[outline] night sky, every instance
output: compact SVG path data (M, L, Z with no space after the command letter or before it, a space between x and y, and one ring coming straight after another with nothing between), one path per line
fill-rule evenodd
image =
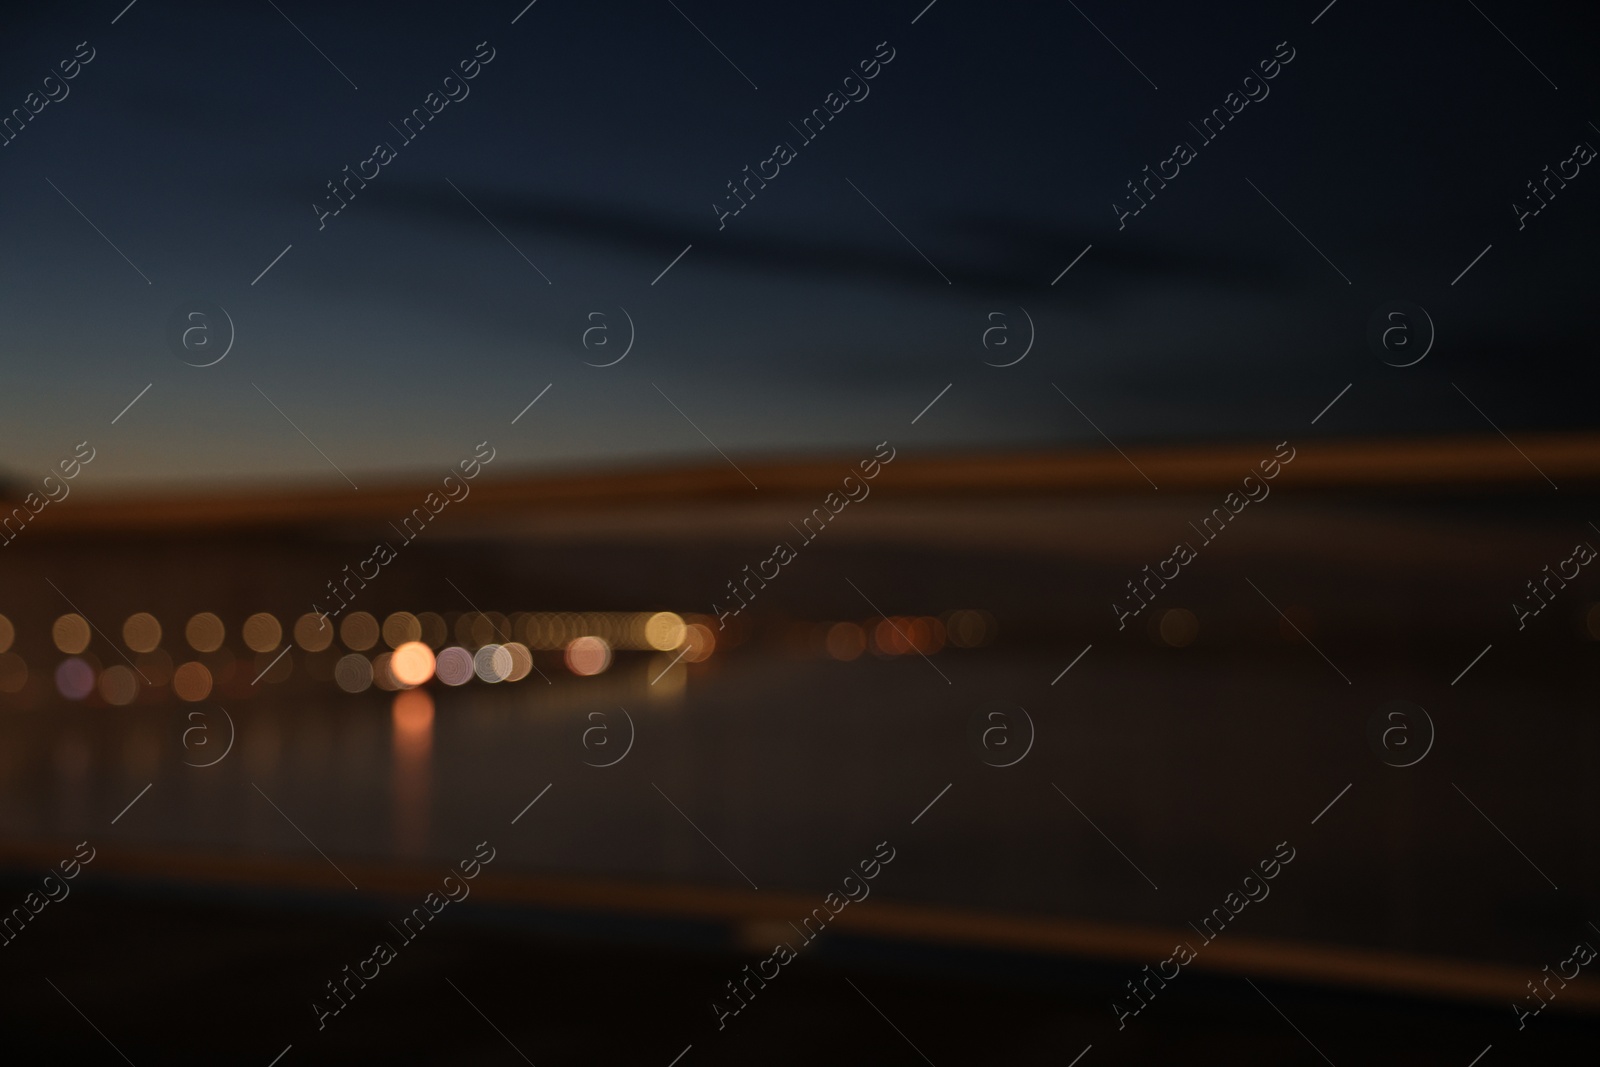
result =
M734 460L833 451L866 456L880 439L919 451L1082 446L1139 443L1458 433L1521 433L1592 425L1596 331L1587 281L1600 214L1600 182L1583 160L1596 144L1592 13L1583 5L1438 2L972 4L963 0L775 5L692 0L629 3L231 4L111 1L11 8L0 36L0 235L0 470L23 482L91 441L97 456L74 487L88 493L164 484L359 483L446 468L491 440L496 472L668 461L719 462L707 438ZM1367 338L1374 315L1396 300L1424 307L1438 340L1416 366L1389 367ZM237 336L225 359L203 368L227 340L225 322L205 320L212 348L181 349L168 323L205 304L225 309ZM327 183L366 168L339 214ZM727 184L765 170L739 214ZM1139 212L1128 182L1169 175ZM816 108L829 119L809 140L798 127Z

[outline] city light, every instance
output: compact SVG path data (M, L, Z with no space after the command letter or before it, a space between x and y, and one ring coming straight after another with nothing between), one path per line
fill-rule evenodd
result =
M66 657L44 673L60 699L118 708L170 699L194 704L214 698L251 699L270 686L324 684L352 696L376 689L400 694L435 682L448 687L518 683L533 676L551 682L539 663L565 666L567 678L580 680L605 674L620 662L637 662L642 672L659 677L665 662L682 675L682 667L707 662L722 644L731 647L752 636L736 627L719 631L714 616L667 611L414 612L401 610L381 616L357 610L338 618L313 611L292 618L291 647L284 647L284 624L272 612L256 612L243 619L230 649L224 621L212 611L192 614L181 627L186 648L174 655L162 644L169 634L155 614L139 610L126 616L106 667L91 649L106 638L77 612L58 615L49 626L49 645ZM997 632L992 614L963 608L938 616L908 616L790 624L782 645L789 654L851 662L869 651L879 656L932 655L947 647L974 648L992 643ZM26 658L38 644L22 640L15 622L0 614L0 694L25 694L38 684ZM1179 647L1193 640L1193 616L1180 610L1165 615L1158 629L1161 641ZM626 659L643 651L663 659Z

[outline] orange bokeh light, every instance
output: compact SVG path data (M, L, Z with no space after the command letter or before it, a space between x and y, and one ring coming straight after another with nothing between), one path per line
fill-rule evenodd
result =
M197 661L190 661L179 666L174 674L172 683L175 694L182 700L189 702L197 702L205 699L211 692L213 681L211 674L205 665Z
M827 633L826 644L829 655L838 660L851 661L857 658L866 650L866 634L859 625L851 622L839 622L830 627Z
M409 641L402 643L396 648L389 662L389 668L397 681L406 686L418 686L424 684L433 677L436 663L435 655L429 647L420 641Z
M682 658L687 662L697 663L708 659L712 654L716 646L716 638L714 632L703 623L691 623L685 629L684 642L689 648Z
M591 676L600 674L609 667L611 659L611 648L603 639L596 636L581 636L569 643L565 651L565 659L568 669L579 676Z

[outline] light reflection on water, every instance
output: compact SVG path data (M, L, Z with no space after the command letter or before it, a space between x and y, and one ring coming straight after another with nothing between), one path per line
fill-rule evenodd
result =
M98 708L62 703L0 713L0 841L69 837L99 830L146 784L156 783L136 814L120 820L114 831L132 843L234 852L295 852L298 838L269 807L262 813L252 783L284 807L320 846L412 860L451 853L456 841L440 842L437 809L469 810L475 796L494 796L520 785L520 765L546 764L545 776L582 769L584 714L595 709L657 709L678 705L687 691L689 667L666 653L621 658L608 674L580 680L561 672L512 684L474 684L459 690L433 686L390 694L374 690L354 696L281 697L269 689L248 703L235 702L227 712L213 702ZM437 758L441 736L451 738L454 763L443 771L465 797L441 797ZM479 749L498 754L496 770L476 774ZM518 752L522 757L508 766L503 757Z
M398 855L409 858L419 857L425 853L428 839L434 715L435 711L433 697L425 689L396 693L391 708L393 813L392 818L394 850Z
M1500 839L1449 787L1457 780L1534 856L1584 893L1597 884L1594 857L1571 849L1539 807L1583 806L1590 716L1575 678L1516 678L1516 722L1499 713L1513 695L1487 688L1469 701L1447 693L1448 672L1401 671L1378 661L1347 663L1358 677L1382 677L1381 690L1434 692L1443 735L1429 759L1404 772L1378 763L1363 740L1375 693L1328 686L1315 657L1189 657L1155 673L1144 659L1108 653L1052 688L1060 656L990 653L948 662L949 686L921 660L792 661L774 657L718 657L690 668L666 655L621 657L605 675L310 699L270 695L230 709L238 738L229 756L203 769L181 743L193 706L96 709L62 705L0 714L0 851L7 841L104 839L110 846L321 863L295 826L338 863L447 863L484 838L502 848L499 871L745 888L723 853L763 887L820 889L886 838L902 855L875 893L942 906L1182 927L1207 911L1276 843L1288 839L1303 858L1274 886L1272 902L1251 911L1252 934L1462 952L1452 939L1464 920L1478 922L1477 954L1519 944L1517 930L1484 917L1527 914L1539 877L1516 863L1488 861ZM999 770L969 748L968 726L975 709L998 693L1014 698L1037 722L1038 742L1018 765ZM1537 774L1505 755L1543 737ZM592 743L600 712L613 733L603 749ZM108 822L151 782L154 788L112 828ZM1309 820L1350 782L1352 789L1314 826ZM1125 852L1162 887L1155 892L1126 862ZM510 821L549 785L551 791L513 827Z

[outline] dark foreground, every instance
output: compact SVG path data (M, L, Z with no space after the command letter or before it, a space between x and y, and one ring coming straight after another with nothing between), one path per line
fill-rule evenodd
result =
M884 949L846 937L820 938L719 1030L708 1002L759 955L692 944L692 932L589 923L465 902L446 912L318 1031L310 1006L322 982L356 959L362 933L382 926L381 914L300 898L141 891L81 877L71 898L50 907L2 953L7 1062L217 1064L333 1064L670 1064L783 1064L1068 1064L1092 1044L1080 1064L1445 1064L1463 1067L1491 1044L1485 1064L1580 1062L1598 1035L1592 1017L1542 1014L1518 1032L1511 1011L1351 994L1196 974L1181 976L1120 1032L1110 1022L1108 1001L1124 970L1051 963L998 954ZM0 890L20 897L32 882L8 876Z

